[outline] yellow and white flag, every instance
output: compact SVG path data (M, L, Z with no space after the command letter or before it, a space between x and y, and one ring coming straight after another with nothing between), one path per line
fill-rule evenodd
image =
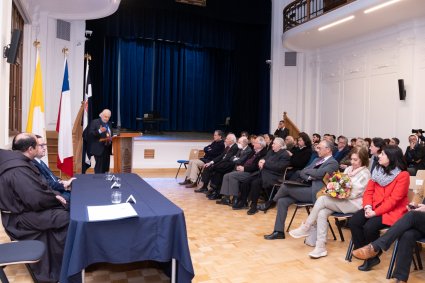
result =
M29 109L26 131L27 132L42 136L46 140L45 112L44 105L44 101L42 81L42 74L38 49L37 50L36 63L36 67L33 86L32 92ZM42 160L48 165L47 154L47 149L46 151L46 155Z

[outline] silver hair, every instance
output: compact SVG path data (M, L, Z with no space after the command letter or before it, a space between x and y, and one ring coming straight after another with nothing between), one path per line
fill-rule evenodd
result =
M256 138L256 140L260 145L262 148L266 147L266 142L264 138L265 137L259 136Z
M325 143L327 148L329 148L331 151L332 153L335 147L334 144L330 141L326 140L322 140L321 142Z
M236 136L233 134L228 134L227 137L229 137L232 141L234 143L238 142L237 141Z
M239 138L239 140L244 147L248 145L249 141L248 141L247 137L243 136Z
M274 142L276 142L280 145L282 146L280 147L284 147L285 145L285 143L283 139L279 137L276 137L274 140Z
M99 115L100 118L103 114L108 113L110 117L111 115L111 111L108 109L104 109Z

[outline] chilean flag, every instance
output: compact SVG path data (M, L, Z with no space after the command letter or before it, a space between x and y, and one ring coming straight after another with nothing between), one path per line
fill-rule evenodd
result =
M71 101L69 84L67 59L65 57L64 68L64 73L61 96L59 107L58 118L56 128L57 133L58 131L58 147L57 166L62 172L71 177L73 176L73 154L72 133L71 110Z

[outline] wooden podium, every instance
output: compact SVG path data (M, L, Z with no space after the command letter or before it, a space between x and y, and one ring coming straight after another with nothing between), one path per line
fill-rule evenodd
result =
M112 141L114 161L114 173L131 173L132 167L132 160L133 142L133 138L142 136L142 133L136 132L121 132L120 135L113 136Z

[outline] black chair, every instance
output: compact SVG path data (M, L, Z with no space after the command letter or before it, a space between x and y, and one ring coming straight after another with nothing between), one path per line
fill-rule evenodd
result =
M32 277L35 283L37 282L31 269L28 264L38 262L45 251L45 245L43 242L35 240L22 240L24 241L19 241L4 243L0 244L0 279L2 283L7 283L9 282L5 273L4 268L9 265L20 264L25 264Z
M348 222L351 217L352 217L353 213L345 213L335 212L330 216L334 217L335 221L335 226L336 224L341 240L341 241L345 241L344 236L342 231L342 227ZM341 221L342 218L345 221Z
M417 262L415 261L415 257L413 257L413 261L414 269L416 270L421 269L422 271L423 267L420 255L420 249L423 243L424 245L425 243L425 238L422 239L418 241L417 240L417 244L415 248L415 253ZM392 254L390 261L389 267L387 272L386 279L391 279L392 277L394 267L396 260L398 249L398 240L394 241L394 246Z

